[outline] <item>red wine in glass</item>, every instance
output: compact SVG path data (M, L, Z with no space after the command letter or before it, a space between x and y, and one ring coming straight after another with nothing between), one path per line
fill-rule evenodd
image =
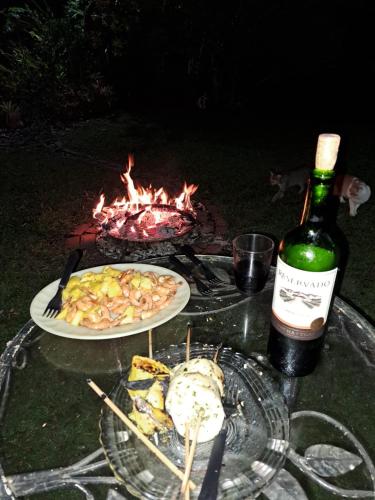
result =
M263 289L267 279L269 268L269 266L260 261L254 260L244 259L234 263L234 271L236 286L242 292L246 294L250 294L258 292Z

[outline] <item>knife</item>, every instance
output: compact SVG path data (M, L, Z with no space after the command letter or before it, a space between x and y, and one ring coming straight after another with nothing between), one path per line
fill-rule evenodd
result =
M217 500L219 479L227 433L227 429L225 426L215 438L211 452L207 468L202 485L198 498L198 500Z

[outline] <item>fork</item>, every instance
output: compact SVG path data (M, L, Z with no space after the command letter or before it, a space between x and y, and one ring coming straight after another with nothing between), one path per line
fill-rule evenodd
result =
M170 262L182 273L190 279L194 281L200 294L206 296L210 296L213 292L213 290L203 283L200 279L193 275L189 268L174 255L170 255L169 258Z
M238 414L237 411L239 409L238 388L235 388L233 381L226 392L227 398L230 400L225 402L224 408L226 415L222 428L217 436L215 437L208 462L208 464L199 495L197 500L216 500L218 491L219 478L226 441L226 438L228 430L228 423L229 419Z
M183 245L179 248L186 257L187 257L202 270L207 280L210 284L215 285L225 284L225 282L219 278L211 271L209 267L200 260L195 254L193 248L188 245Z
M58 289L55 295L49 302L43 314L43 316L51 319L56 317L60 311L62 306L62 293L68 282L71 274L75 268L84 253L81 249L77 249L70 253L70 254L64 269L63 274L58 286Z

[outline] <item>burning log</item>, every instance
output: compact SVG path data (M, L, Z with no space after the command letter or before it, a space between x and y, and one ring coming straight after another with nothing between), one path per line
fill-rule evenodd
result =
M116 198L109 206L104 206L105 198L102 194L99 202L93 211L93 217L98 220L102 227L110 235L115 238L132 241L160 241L184 235L191 230L196 223L195 214L191 199L198 187L194 184L188 185L184 183L182 192L176 197L171 197L163 188L155 189L151 185L147 188L135 187L130 172L134 164L134 155L129 155L127 172L120 177L127 189L127 196L120 199Z

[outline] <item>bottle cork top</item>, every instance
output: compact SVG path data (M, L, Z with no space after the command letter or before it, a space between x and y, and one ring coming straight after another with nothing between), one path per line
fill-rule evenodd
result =
M326 133L319 135L316 153L315 164L316 169L323 170L331 170L334 168L337 158L340 141L341 139L339 135L335 134Z

